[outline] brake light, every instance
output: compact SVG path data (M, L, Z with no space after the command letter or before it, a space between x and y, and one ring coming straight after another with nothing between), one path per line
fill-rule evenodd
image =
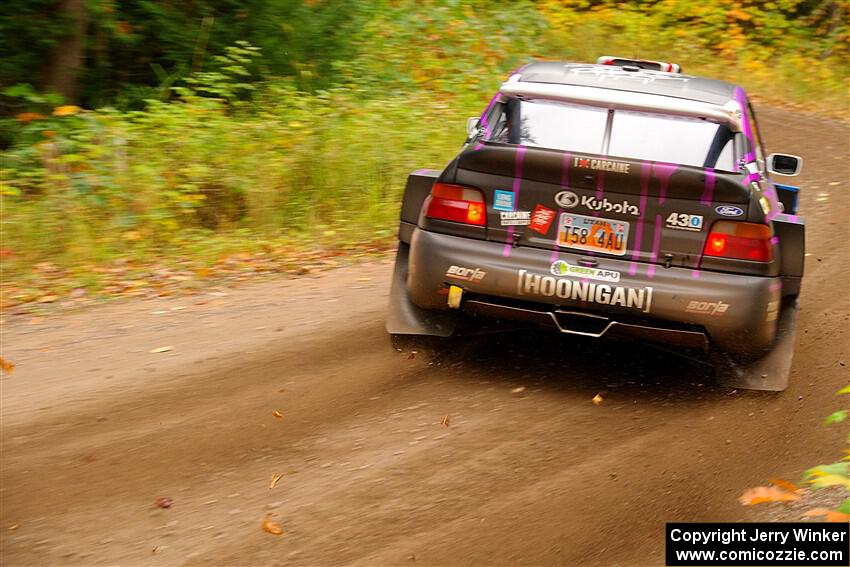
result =
M457 185L447 184L438 182L433 185L426 215L427 217L474 225L484 226L486 222L486 213L483 193L478 189Z
M716 221L712 227L705 244L704 251L705 256L719 257L764 262L770 262L773 258L772 234L769 225L731 221Z

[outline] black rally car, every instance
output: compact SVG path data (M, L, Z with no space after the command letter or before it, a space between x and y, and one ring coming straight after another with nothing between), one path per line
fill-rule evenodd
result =
M755 114L744 90L730 83L661 70L679 68L668 64L608 57L593 65L541 61L524 66L507 79L479 118L470 119L466 144L444 170L418 170L409 176L402 205L399 242L387 328L391 334L451 335L461 314L535 323L568 334L596 337L630 337L657 343L744 355L750 361L775 348L779 331L793 331L794 308L803 275L805 231L803 219L797 215L797 188L774 183L772 174L797 175L803 162L799 157L779 154L765 155ZM793 343L791 338L781 365L787 375Z

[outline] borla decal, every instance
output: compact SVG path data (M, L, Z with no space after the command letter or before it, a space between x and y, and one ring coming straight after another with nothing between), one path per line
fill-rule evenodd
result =
M525 226L530 224L531 220L531 211L515 211L513 212L500 212L500 218L501 226Z
M553 276L571 276L595 280L614 282L619 282L620 278L620 272L609 270L605 270L597 268L573 265L563 260L558 260L551 264L550 270Z
M477 268L469 268L451 265L445 274L445 277L476 283L482 280L486 276L486 272Z
M606 160L585 158L576 157L574 160L574 166L581 168L615 172L622 173L629 173L630 165L629 163Z
M518 270L517 291L518 296L531 295L577 300L606 305L619 306L635 309L648 314L651 308L653 287L634 288L591 283L553 277L529 274L526 270Z
M725 314L729 307L729 304L727 304L722 301L712 302L698 301L694 300L689 302L686 308L686 312L715 316L719 316Z

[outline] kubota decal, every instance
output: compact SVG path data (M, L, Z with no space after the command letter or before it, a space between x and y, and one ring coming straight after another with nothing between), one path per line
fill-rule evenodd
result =
M640 216L640 208L624 199L621 203L609 201L607 197L600 199L586 195L581 197L580 205L592 211L601 211Z
M580 201L579 196L575 193L571 191L561 191L555 195L555 201L558 206L562 208L573 208L577 206Z

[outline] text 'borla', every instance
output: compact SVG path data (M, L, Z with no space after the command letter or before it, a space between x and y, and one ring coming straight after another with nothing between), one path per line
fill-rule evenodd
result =
M517 295L535 295L583 301L605 305L619 306L636 309L646 313L650 313L652 298L653 287L636 288L606 285L560 278L530 274L525 270L518 270Z

